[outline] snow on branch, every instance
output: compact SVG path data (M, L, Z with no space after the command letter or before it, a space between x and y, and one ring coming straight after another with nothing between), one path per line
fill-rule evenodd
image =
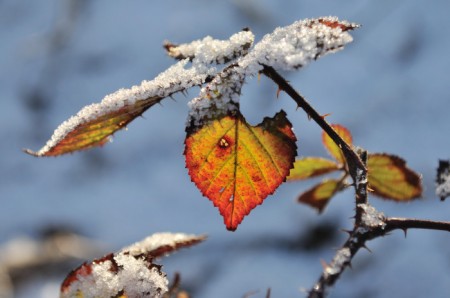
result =
M240 66L245 69L248 74L254 74L263 69L263 65L270 66L277 70L293 70L306 65L310 62L326 54L335 52L341 49L353 40L351 36L347 31L360 27L356 24L347 22L348 21L339 21L337 17L321 17L323 18L301 20L296 22L291 25L277 28L273 33L265 35L261 41L255 45L254 49L239 62Z
M239 110L239 99L242 86L245 80L245 75L239 72L237 65L231 65L219 74L205 87L201 89L199 96L191 100L188 104L190 110L187 122L187 129L190 133L194 132L200 127L207 124L211 121Z
M216 63L223 64L247 54L248 50L252 45L254 41L254 34L247 29L244 30L233 35L227 40L218 40L208 36L201 40L197 40L190 43L177 45L173 44L169 42L165 42L164 47L167 51L168 55L176 59L187 59L194 60L194 57L199 62L206 64Z
M440 160L439 162L439 166L437 170L436 185L436 189L435 191L437 196L441 198L441 200L445 200L446 197L450 196L450 161L448 160Z
M166 275L162 270L161 266L153 263L154 258L160 257L169 252L177 250L184 247L188 247L204 240L204 236L189 235L178 233L174 234L170 233L155 234L114 254L109 254L104 257L82 265L70 273L61 285L61 298L78 297L90 298L99 297L162 297L168 290L168 281Z
M266 65L279 70L295 70L324 55L342 49L344 45L352 41L352 36L347 32L359 26L345 21L340 21L335 17L326 17L316 19L306 19L285 27L277 28L273 33L268 34L245 55L237 59L236 63L230 65L217 75L207 86L203 87L198 97L189 102L190 112L187 123L188 130L196 129L211 120L239 109L239 99L242 85L247 75L255 75L262 70ZM176 57L202 57L199 55L205 55L205 61L212 61L214 56L210 52L215 46L211 46L211 41L206 37L203 41L195 41L190 44L174 47L168 47L169 55ZM220 52L231 53L229 46L220 47ZM210 49L204 51L206 54L201 54L198 49ZM236 44L245 44L245 38L249 38L244 35L244 41ZM238 36L234 39L242 39L242 36Z
M115 132L125 127L148 109L166 97L194 86L203 84L219 73L212 83L201 91L200 98L213 94L209 90L217 91L216 98L227 99L230 94L232 103L238 100L241 86L247 75L255 75L266 66L282 70L294 70L326 54L339 50L353 39L348 32L359 26L345 21L339 21L335 16L299 21L289 26L278 28L272 33L267 35L252 49L254 35L247 29L231 36L229 40L216 40L209 37L186 44L177 45L166 43L165 47L169 55L178 59L185 58L150 81L143 81L140 85L125 89L121 89L105 97L101 102L87 106L59 126L45 146L36 152L27 149L25 152L35 156L55 156L106 144ZM212 63L228 63L232 63L220 73ZM190 107L194 109L198 108L198 100L194 100ZM204 103L209 103L203 100L200 110L206 111ZM221 107L217 105L209 105L217 111ZM224 103L224 108L229 108L228 101ZM221 84L226 84L222 89ZM187 67L189 60L191 65Z
M37 156L54 156L105 144L113 133L122 128L144 112L149 108L163 99L177 92L185 90L193 86L203 84L207 77L212 75L216 72L215 68L191 67L187 69L185 67L189 60L185 59L177 63L159 75L153 81L144 81L138 86L134 86L128 89L121 89L107 96L99 103L92 104L83 108L82 110L61 124L55 131L52 137L43 148L36 152L30 150L26 150L27 153Z

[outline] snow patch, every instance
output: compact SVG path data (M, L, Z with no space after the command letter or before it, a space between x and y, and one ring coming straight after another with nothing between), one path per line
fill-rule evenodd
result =
M386 226L384 214L376 209L372 206L368 204L358 204L357 207L362 209L363 211L361 221L362 219L361 225L363 229L383 228Z
M435 192L437 196L441 198L443 201L446 197L450 196L450 161L440 160L439 162L439 166L437 171L436 188Z
M232 35L228 40L218 40L208 36L201 40L197 40L190 43L178 45L172 45L167 42L165 46L168 52L169 56L176 58L184 58L195 59L197 63L206 64L216 63L223 64L246 54L253 43L254 39L253 33L247 30Z
M326 275L334 275L339 273L343 271L345 265L349 263L351 259L351 252L349 248L345 247L337 251L337 252L330 264L326 267L324 271Z
M293 70L306 65L310 62L328 53L332 53L342 49L344 45L348 44L353 40L350 34L339 26L331 26L327 24L338 23L345 27L352 29L358 27L358 25L344 21L339 21L337 17L324 17L322 18L300 20L288 26L275 29L273 33L265 35L261 41L256 45L252 51L239 62L240 66L246 70L247 74L255 74L262 69L262 64L273 67L278 70Z

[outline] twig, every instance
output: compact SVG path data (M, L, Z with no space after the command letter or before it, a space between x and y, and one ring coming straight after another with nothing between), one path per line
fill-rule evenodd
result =
M261 72L275 82L281 90L285 91L297 104L301 108L306 112L308 116L316 122L330 137L342 151L349 167L349 172L355 182L359 171L356 169L365 169L364 164L356 153L334 130L318 112L308 103L306 99L297 92L276 70L269 66L265 66Z
M355 201L356 205L354 226L352 231L349 231L349 237L342 247L337 251L330 264L326 265L320 277L308 294L308 298L321 298L326 296L327 289L334 285L346 268L350 266L352 259L361 248L366 248L366 242L375 238L387 235L391 231L400 229L406 233L407 230L413 228L420 229L437 230L450 232L450 222L445 222L406 218L386 217L369 204L367 197L368 193L367 152L363 151L358 153L340 137L318 112L280 75L271 67L265 65L261 72L271 79L278 85L279 89L285 91L307 114L312 119L320 126L337 145L342 151L346 159L350 175L353 179L355 190Z

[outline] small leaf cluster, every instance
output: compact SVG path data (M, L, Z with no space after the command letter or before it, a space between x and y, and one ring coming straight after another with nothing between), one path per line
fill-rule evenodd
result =
M348 186L349 170L344 156L341 150L327 134L323 132L322 137L323 145L334 160L318 157L305 157L296 160L287 181L294 181L303 180L334 172L341 172L340 178L335 178L325 179L310 189L299 195L298 202L309 205L321 213L334 195L343 190ZM368 185L371 194L386 199L401 202L409 201L420 197L422 193L421 176L406 166L406 162L401 158L395 155L384 153L372 153L367 155ZM353 139L349 130L345 127L338 124L330 125L342 139L348 144L353 146Z

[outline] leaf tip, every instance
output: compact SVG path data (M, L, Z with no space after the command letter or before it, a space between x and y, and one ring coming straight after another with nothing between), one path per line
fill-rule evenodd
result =
M23 148L22 151L27 154L35 157L40 157L41 155L39 153L27 148Z

